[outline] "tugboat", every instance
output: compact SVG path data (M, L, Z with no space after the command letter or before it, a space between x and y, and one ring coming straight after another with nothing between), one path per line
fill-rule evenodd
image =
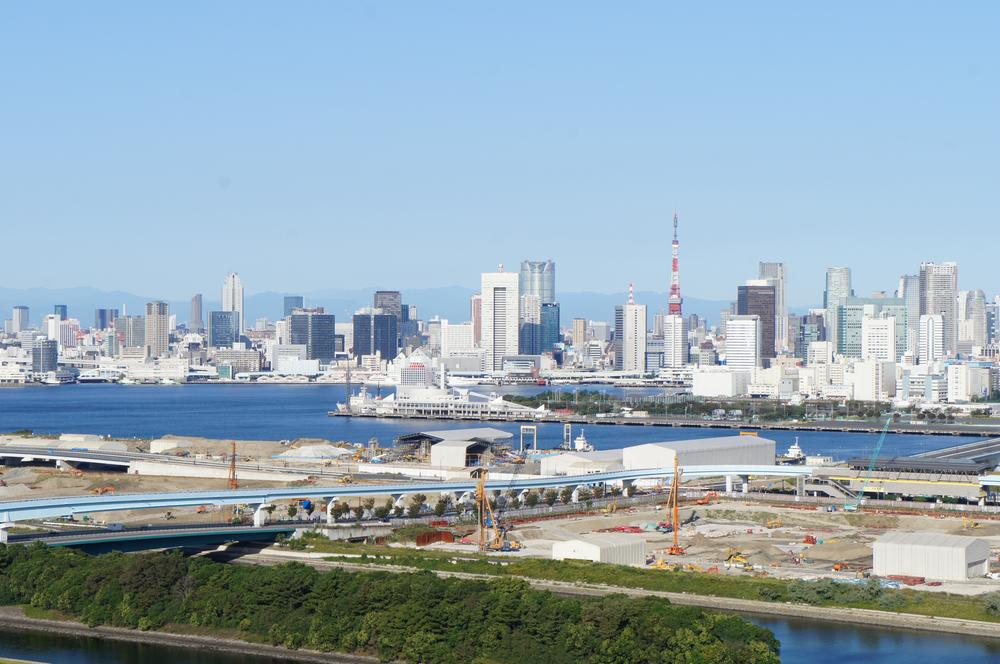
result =
M574 440L574 450L578 452L590 452L595 451L593 447L587 440L582 429L581 432Z
M780 457L779 461L784 464L800 464L805 462L806 456L799 444L799 440L797 436L794 442L787 450L784 456Z

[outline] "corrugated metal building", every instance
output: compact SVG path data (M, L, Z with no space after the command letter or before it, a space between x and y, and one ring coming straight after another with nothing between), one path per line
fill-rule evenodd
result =
M775 441L754 435L737 435L643 444L625 448L623 452L623 465L626 470L649 468L671 468L676 454L680 466L729 464L750 465L772 465L775 461Z
M924 577L930 579L963 581L971 578L984 576L988 572L990 549L989 543L983 539L937 533L914 533L893 532L882 535L874 543L874 574L878 576L903 575Z
M623 565L645 565L645 540L638 536L623 534L607 533L583 534L579 538L553 543L552 558L556 560L562 560L571 559Z
M622 459L623 451L619 449L588 452L569 452L562 454L552 454L541 457L540 464L540 471L542 475L580 475L592 473L622 470Z

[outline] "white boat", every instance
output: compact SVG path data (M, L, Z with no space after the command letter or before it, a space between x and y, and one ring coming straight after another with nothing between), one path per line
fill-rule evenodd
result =
M367 386L379 386L388 387L395 386L396 382L385 373L379 373L377 374L373 374L367 377L363 383Z
M574 440L574 450L578 452L590 452L595 451L593 447L587 440L582 429L581 432Z
M783 462L791 464L802 463L805 459L806 455L800 446L798 441L798 437L796 437L794 442L787 450L785 454L781 459Z
M116 382L123 376L123 372L117 369L109 368L95 368L82 371L78 378L78 382L83 383L109 383Z

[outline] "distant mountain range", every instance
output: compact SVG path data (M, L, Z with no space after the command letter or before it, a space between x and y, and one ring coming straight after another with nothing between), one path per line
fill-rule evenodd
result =
M43 288L23 289L0 288L0 319L10 318L13 305L27 305L30 309L30 320L36 324L58 304L67 304L70 317L79 319L85 327L93 324L95 308L125 308L130 315L143 314L145 303L159 298L120 291L104 291L93 287L47 289ZM435 315L454 321L469 320L469 298L476 291L466 287L453 286L437 288L403 290L403 302L416 306L420 318L427 319ZM580 317L590 320L612 321L614 305L626 302L627 293L563 292L559 296L563 326L568 326L571 318ZM330 289L303 293L307 306L321 306L345 322L359 307L371 306L374 289ZM273 320L282 316L284 293L263 292L245 296L245 318L248 325L261 316ZM720 312L730 301L687 298L684 302L684 314L696 314L713 322L718 322ZM636 302L647 304L650 317L666 308L667 292L640 291L636 293ZM176 314L178 322L186 322L190 316L190 300L168 300L172 314ZM221 308L221 299L205 297L202 308L205 313Z

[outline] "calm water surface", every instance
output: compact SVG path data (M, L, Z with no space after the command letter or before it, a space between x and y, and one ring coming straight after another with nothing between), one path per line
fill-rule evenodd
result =
M374 436L386 445L399 435L421 430L470 427L472 423L417 420L378 420L366 418L332 418L326 414L346 397L343 385L204 385L158 386L78 385L0 389L0 431L28 429L44 433L68 432L106 434L118 437L156 437L168 434L195 435L218 438L277 440L309 436L363 443ZM724 435L731 435L731 431L642 426L599 426L585 427L586 438L598 449L618 448L638 443ZM780 452L798 437L805 452L812 454L831 454L838 458L870 455L877 436L869 434L772 431L766 434L777 441ZM895 434L887 438L882 455L906 455L974 440L966 437ZM563 430L560 424L539 425L539 447L556 447L562 440ZM654 395L658 390L603 387L608 394ZM502 388L504 392L533 393L545 387ZM520 425L492 423L488 425L517 433Z

